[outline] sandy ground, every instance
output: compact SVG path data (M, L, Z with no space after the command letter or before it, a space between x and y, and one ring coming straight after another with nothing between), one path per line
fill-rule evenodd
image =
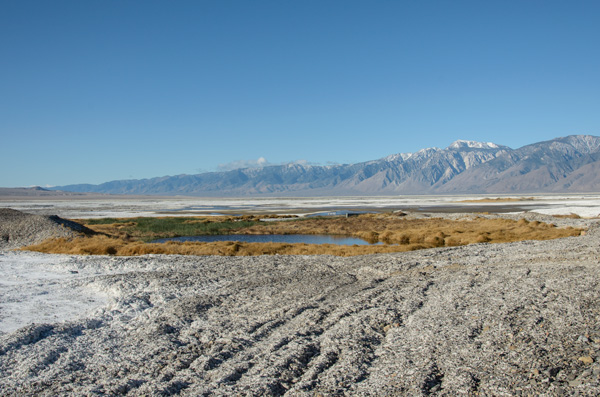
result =
M585 236L551 241L477 245L404 253L344 258L325 256L211 257L160 256L126 257L83 257L0 251L1 292L0 311L0 394L137 395L431 395L598 395L600 391L600 255L600 233L595 220L562 220L563 224L588 225L591 229Z

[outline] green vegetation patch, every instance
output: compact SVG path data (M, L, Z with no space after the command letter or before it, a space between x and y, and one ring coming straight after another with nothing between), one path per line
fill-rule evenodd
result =
M127 222L123 219L111 218L92 218L90 219L78 220L78 222L83 224L90 225L98 225L111 224L122 223Z
M150 241L155 239L164 238L189 236L223 234L232 234L237 230L257 225L260 221L236 219L214 219L190 217L172 217L164 218L142 217L135 218L110 218L88 219L80 221L97 232L109 235L118 236L124 236L145 241Z
M172 218L138 218L135 222L138 230L144 233L169 234L175 234L179 236L209 235L214 234L226 234L236 229L252 226L258 223L254 221L245 221L241 220L214 222L201 220L194 218L180 218L174 217Z

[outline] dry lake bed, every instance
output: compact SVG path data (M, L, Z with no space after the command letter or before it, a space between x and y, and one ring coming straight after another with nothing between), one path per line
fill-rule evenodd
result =
M600 391L600 262L599 197L593 195L517 197L443 197L272 199L227 199L150 198L87 200L2 200L0 205L26 212L70 218L223 213L295 213L303 215L344 210L408 211L454 218L476 211L498 216L551 222L560 227L586 227L586 235L553 240L447 247L410 252L349 257L280 255L247 257L144 255L137 257L54 255L2 249L0 260L0 395L305 395L598 395ZM582 217L557 218L550 215L578 214Z
M585 217L595 217L600 215L600 194L558 195L530 195L526 196L504 195L432 196L339 197L291 198L208 198L173 197L166 198L147 196L143 197L113 196L77 196L66 198L62 196L46 197L26 197L4 196L0 195L0 207L7 207L30 213L49 215L58 215L65 218L118 217L151 216L179 216L222 214L295 214L304 215L356 210L390 211L397 210L429 212L521 212L525 211L546 214L565 214L575 213Z

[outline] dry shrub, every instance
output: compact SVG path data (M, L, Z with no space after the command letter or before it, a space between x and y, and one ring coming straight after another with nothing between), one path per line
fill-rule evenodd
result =
M567 215L553 215L553 217L558 218L575 219L581 219L581 217L580 215L573 213L571 213Z
M491 241L491 238L486 234L480 234L476 237L475 242L478 243L486 243Z
M410 242L410 244L419 244L424 243L427 236L428 230L424 231L420 229L419 230L415 230L411 233L409 238Z
M387 244L388 244L392 243L393 239L393 232L389 230L385 230L385 231L379 234L379 241L383 242Z
M402 247L395 245L364 245L346 246L331 244L314 245L308 244L223 242L202 243L194 242L178 242L156 243L128 242L103 236L93 236L84 238L69 239L52 239L37 245L26 247L25 249L34 251L54 253L85 255L108 255L131 256L151 254L207 255L233 256L266 255L280 254L285 255L314 255L325 254L345 256L404 251L430 247L410 245Z
M445 245L450 247L455 246L463 245L462 243L461 245L461 240L457 237L449 237L445 239Z
M358 238L362 239L370 243L371 244L377 243L379 240L379 233L371 230L369 231L360 231L355 233L354 236Z
M445 245L445 241L444 238L436 235L434 236L430 236L425 238L424 241L427 245L430 245L434 247L440 247Z
M499 202L513 202L526 201L530 201L534 200L534 197L522 197L518 198L484 198L480 199L462 200L457 202L468 203L478 203Z
M402 233L404 234L400 234L397 240L396 240L398 244L400 244L405 245L410 244L410 236L406 234Z
M124 240L112 238L101 235L96 235L88 237L79 237L71 239L62 238L50 239L33 246L27 247L27 249L35 251L56 253L63 254L88 255L116 255L121 247L127 244Z
M214 220L206 219L195 219L191 220L187 220L182 223L189 224L198 224L196 223L205 224L215 222Z

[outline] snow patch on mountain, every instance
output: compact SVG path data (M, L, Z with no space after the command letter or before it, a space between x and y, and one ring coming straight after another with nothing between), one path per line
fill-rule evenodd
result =
M475 148L476 149L497 149L501 148L501 146L491 142L482 142L466 140L457 140L447 147L448 150L453 149Z
M398 161L404 161L410 158L413 154L414 153L396 153L398 154L394 154L384 157L383 160L386 161L391 161L389 162Z
M445 149L432 147L412 153L399 153L376 160L353 164L322 166L301 162L229 171L134 181L114 181L99 185L78 185L59 187L60 190L123 194L181 194L209 196L238 196L260 194L318 195L437 194L474 192L481 193L546 192L571 191L598 191L600 184L600 165L592 166L592 162L600 164L600 137L586 136L568 136L525 146L517 149L489 142L458 140Z

